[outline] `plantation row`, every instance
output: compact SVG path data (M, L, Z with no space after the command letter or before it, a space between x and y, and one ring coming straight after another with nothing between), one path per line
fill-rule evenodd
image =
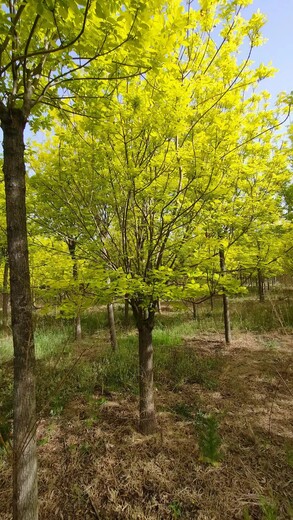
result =
M14 356L13 499L13 520L36 520L38 516L36 418L36 385L34 331L34 313L74 320L76 339L82 339L82 319L86 311L97 305L107 305L113 350L117 345L113 304L124 303L126 316L131 308L138 335L139 429L145 436L157 432L153 371L153 330L161 302L192 302L194 316L199 305L220 295L223 303L226 345L231 344L230 297L243 294L256 279L261 302L265 297L265 283L282 274L291 274L292 212L291 157L292 127L286 128L293 96L281 92L274 107L267 92L260 89L260 82L273 74L275 69L265 64L253 65L252 55L264 41L261 31L266 19L259 11L249 15L250 0L200 0L195 9L189 1L184 5L178 0L75 1L3 0L0 13L0 118L3 135L3 165L4 181L1 185L0 202L2 209L0 221L3 282L3 330L10 333L8 299L10 293ZM25 128L41 132L40 142L25 144Z

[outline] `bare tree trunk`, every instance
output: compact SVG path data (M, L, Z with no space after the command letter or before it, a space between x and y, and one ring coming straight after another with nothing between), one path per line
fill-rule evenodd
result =
M127 326L129 322L129 304L128 295L125 295L124 308L124 321Z
M257 283L258 287L259 299L260 302L264 302L265 301L264 286L264 281L262 273L260 268L258 268L257 271Z
M228 346L231 342L231 325L230 318L229 303L229 299L224 288L223 289L223 311L224 317L225 337L225 341ZM220 248L219 252L221 273L225 275L226 269L225 260L225 256L223 248Z
M160 315L162 311L161 308L161 301L159 298L157 301L157 310Z
M75 338L77 341L82 339L82 333L81 320L81 316L79 312L77 316L75 319Z
M214 308L214 299L212 294L210 297L210 304L211 312L213 312Z
M35 365L35 355L33 331L33 323L26 222L24 143L23 134L26 122L20 109L13 109L1 116L3 133L4 165L3 167L5 180L7 231L10 275L11 312L14 353L14 412L13 435L13 520L38 520L37 471L36 420Z
M147 312L139 306L139 303L134 304L132 303L133 310L139 334L139 410L140 414L139 427L140 431L145 435L149 435L155 432L157 428L154 397L153 364L153 352L152 333L154 325L154 309L149 309Z
M117 340L115 322L114 310L114 306L113 303L111 303L107 305L108 319L110 335L111 346L113 351L117 351L118 347Z
M152 332L147 326L141 326L139 329L139 379L140 401L140 431L146 435L152 434L156 429L157 424L155 414L154 394L153 373L153 355Z
M4 266L3 283L2 305L2 329L5 334L9 333L8 317L9 295L8 284L9 268L9 264L7 259L6 258Z
M72 274L74 281L78 281L78 264L76 256L76 240L68 238L67 243L69 251L72 261ZM81 317L79 310L74 320L74 326L75 338L77 341L82 339Z
M193 317L194 320L197 320L198 318L197 306L195 302L193 301L192 301Z
M224 316L225 336L225 341L228 346L231 342L231 329L230 316L229 303L229 299L228 297L224 292L223 297L223 310Z

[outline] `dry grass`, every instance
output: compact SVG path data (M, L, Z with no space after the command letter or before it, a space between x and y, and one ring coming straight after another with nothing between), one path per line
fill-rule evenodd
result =
M292 467L288 455L293 448L292 377L292 336L255 336L251 334L237 334L232 347L226 350L219 335L209 334L186 339L186 345L198 352L199 356L219 356L224 360L217 388L205 389L197 384L185 384L173 391L163 386L158 388L156 398L160 430L148 439L137 432L137 397L113 392L107 396L107 401L101 404L101 395L96 391L91 397L91 405L87 397L80 395L69 402L60 417L44 417L38 426L39 441L40 519L84 520L88 519L111 520L163 520L179 518L189 520L240 520L248 517L254 520L272 518L290 520L289 504L293 489ZM215 413L219 418L223 457L219 467L201 463L194 419L197 409ZM0 519L10 520L10 467L8 459L2 464L0 480ZM263 499L274 504L278 512L276 517L266 517L260 504ZM193 411L188 418L174 412L174 405L179 403L186 405Z

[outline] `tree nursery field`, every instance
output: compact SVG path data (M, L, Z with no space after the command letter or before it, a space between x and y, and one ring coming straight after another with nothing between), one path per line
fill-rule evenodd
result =
M102 519L271 519L292 517L292 407L291 349L293 320L292 289L293 257L292 110L293 94L282 90L274 99L266 88L276 71L269 58L262 63L259 48L267 42L263 32L267 17L249 0L2 0L0 12L0 122L2 139L0 197L0 277L1 283L0 380L1 520Z
M192 308L163 305L154 333L155 377L155 400L157 415L157 431L148 437L138 432L138 366L135 330L131 321L126 325L122 309L117 312L117 352L111 349L106 309L93 309L83 320L85 338L78 341L72 339L72 324L41 321L36 329L38 405L37 439L39 456L39 485L40 517L45 520L55 518L74 519L135 519L139 520L180 519L265 519L292 519L293 414L292 405L293 378L292 329L280 321L281 311L293 325L293 300L280 300L272 295L270 301L261 304L252 297L231 301L233 339L230 346L225 345L220 302L216 299L213 312L207 304L200 306L196 321L192 316ZM5 442L1 452L1 473L0 515L3 520L10 519L11 483L11 389L13 380L10 342L3 339L1 346L1 432Z

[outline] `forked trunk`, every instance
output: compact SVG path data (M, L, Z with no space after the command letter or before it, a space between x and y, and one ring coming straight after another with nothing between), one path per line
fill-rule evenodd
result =
M35 356L33 332L33 323L27 239L25 189L24 141L23 136L25 122L22 112L17 109L11 109L2 119L4 159L3 167L5 180L7 225L8 248L10 276L11 312L14 352L14 399L13 448L13 520L36 520L38 516L37 485L36 417L35 372Z
M107 305L108 320L109 327L110 337L111 346L113 351L117 351L118 347L117 340L115 323L114 308L114 307L113 303L111 303Z
M9 333L8 317L9 295L8 281L9 271L9 264L7 260L5 260L4 269L3 280L3 284L2 305L2 329L5 334Z

